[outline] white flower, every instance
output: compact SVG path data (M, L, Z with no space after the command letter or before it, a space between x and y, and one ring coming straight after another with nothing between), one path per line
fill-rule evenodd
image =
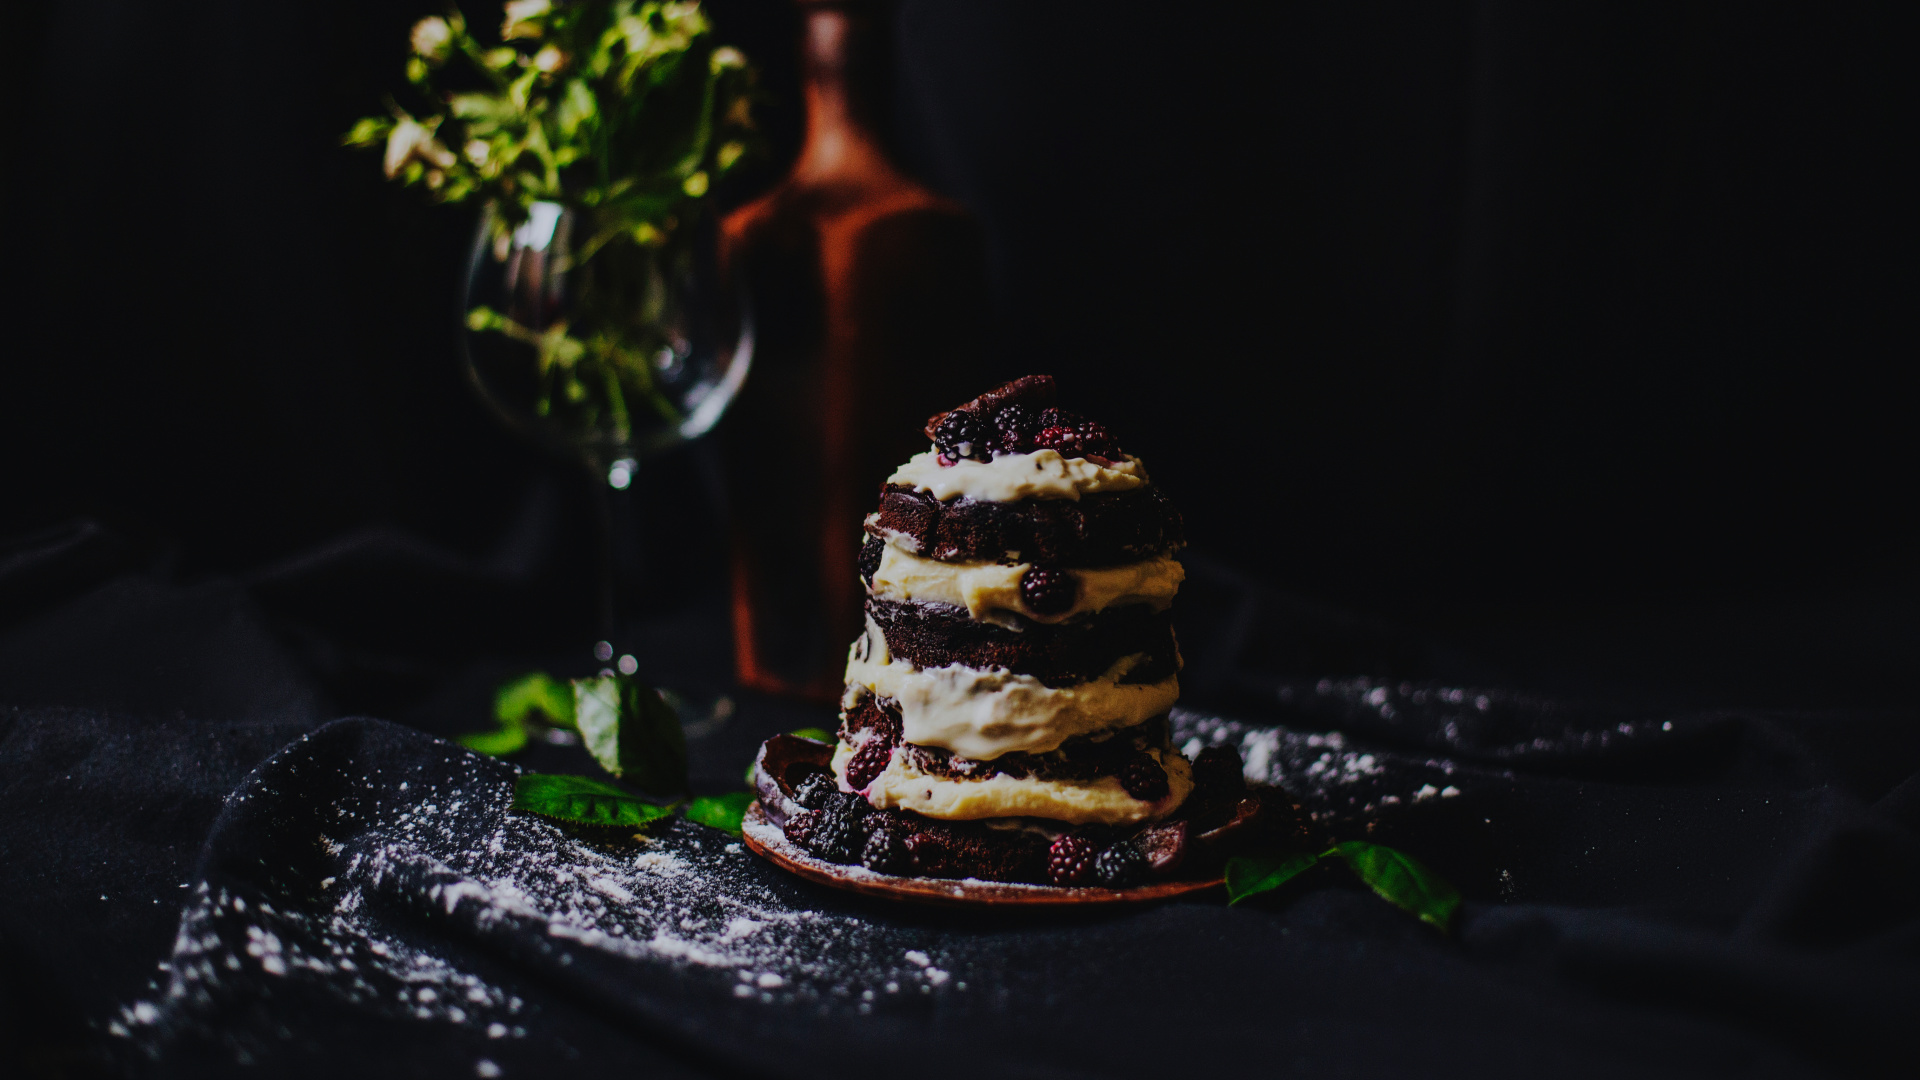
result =
M482 140L477 139L469 141L463 149L467 158L475 167L483 167L487 162L490 156L490 145Z
M413 51L418 55L429 60L437 60L443 56L451 40L451 28L444 18L434 16L419 20L411 30L410 39Z
M530 24L532 20L538 19L551 12L550 0L509 0L504 9L505 16L502 26L501 35L504 40L518 37L537 38L542 34L542 27Z
M538 50L531 59L534 67L543 72L550 74L562 66L565 60L565 54L555 46L549 44Z
M717 72L732 68L744 68L747 62L745 56L736 48L729 46L724 46L717 49L711 54L710 65L712 71Z
M389 135L384 160L385 175L390 178L395 177L409 161L417 159L437 168L446 169L457 163L454 155L434 139L432 129L408 117L400 120Z

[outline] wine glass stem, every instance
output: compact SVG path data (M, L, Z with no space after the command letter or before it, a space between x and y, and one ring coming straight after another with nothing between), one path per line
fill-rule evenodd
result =
M599 512L598 591L600 633L603 639L613 645L617 654L624 651L627 644L623 639L629 628L634 594L638 589L641 559L637 500L633 495L629 470L627 485L615 486L605 474L593 476L598 495L596 503Z

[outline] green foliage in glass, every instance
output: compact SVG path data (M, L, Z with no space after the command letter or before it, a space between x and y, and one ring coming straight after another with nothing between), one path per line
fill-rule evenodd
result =
M468 326L477 333L497 333L532 349L540 377L535 412L619 446L628 443L638 407L653 409L672 425L682 418L654 387L652 364L673 341L670 278L690 267L690 237L710 190L755 146L753 72L739 50L716 44L701 4L597 0L512 0L494 42L476 37L459 10L421 20L412 28L406 74L416 109L389 102L389 115L363 118L344 137L347 145L382 150L385 174L442 202L483 201L496 260L508 258L515 231L535 217L537 203L553 203L575 210L574 228L559 241L552 273L574 273L572 318L535 328L484 306L467 312Z

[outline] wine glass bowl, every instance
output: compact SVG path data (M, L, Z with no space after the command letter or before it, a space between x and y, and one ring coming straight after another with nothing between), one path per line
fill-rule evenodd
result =
M685 242L642 244L625 233L611 238L597 233L591 209L536 202L525 222L503 229L489 211L477 230L466 273L462 340L467 374L478 395L506 425L542 447L584 464L617 490L630 486L639 461L704 434L714 426L736 395L752 362L753 332L743 293L723 288L715 271L711 230L694 232Z

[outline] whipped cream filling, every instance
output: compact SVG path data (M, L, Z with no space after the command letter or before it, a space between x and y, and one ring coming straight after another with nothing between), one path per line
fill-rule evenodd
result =
M1028 498L1077 500L1084 494L1125 491L1141 487L1149 481L1142 462L1133 456L1104 466L1088 458L1066 458L1053 449L1044 449L1025 454L996 455L989 461L962 460L950 466L940 465L937 449L919 453L897 469L887 482L931 493L936 498L945 502L961 496L984 502L1013 502Z
M1031 563L943 562L915 555L889 542L869 588L875 597L902 602L940 603L966 608L972 619L1021 630L1019 616L1035 622L1052 624L1115 606L1144 603L1165 611L1171 604L1185 575L1181 563L1167 556L1115 567L1067 570L1079 584L1074 605L1062 614L1042 615L1028 608L1021 593L1021 580Z
M1189 762L1177 752L1147 751L1168 773L1169 795L1152 803L1134 799L1114 776L1072 781L1017 778L1000 773L986 779L963 779L926 774L905 761L898 749L886 769L864 790L869 803L879 809L900 808L943 820L972 820L1014 817L1034 817L1074 824L1130 825L1165 818L1187 798L1193 787ZM855 749L843 743L836 748L832 766L844 787L846 765Z
M1067 687L1048 687L1037 678L999 668L979 669L957 664L923 670L903 659L892 658L881 629L869 617L865 631L851 648L846 673L847 705L855 704L862 692L892 699L900 709L903 740L919 745L945 748L968 759L989 760L1011 751L1047 752L1073 737L1109 729L1129 727L1167 712L1179 698L1178 677L1172 675L1156 683L1128 684L1119 681L1144 658L1144 653L1123 657L1099 678Z

